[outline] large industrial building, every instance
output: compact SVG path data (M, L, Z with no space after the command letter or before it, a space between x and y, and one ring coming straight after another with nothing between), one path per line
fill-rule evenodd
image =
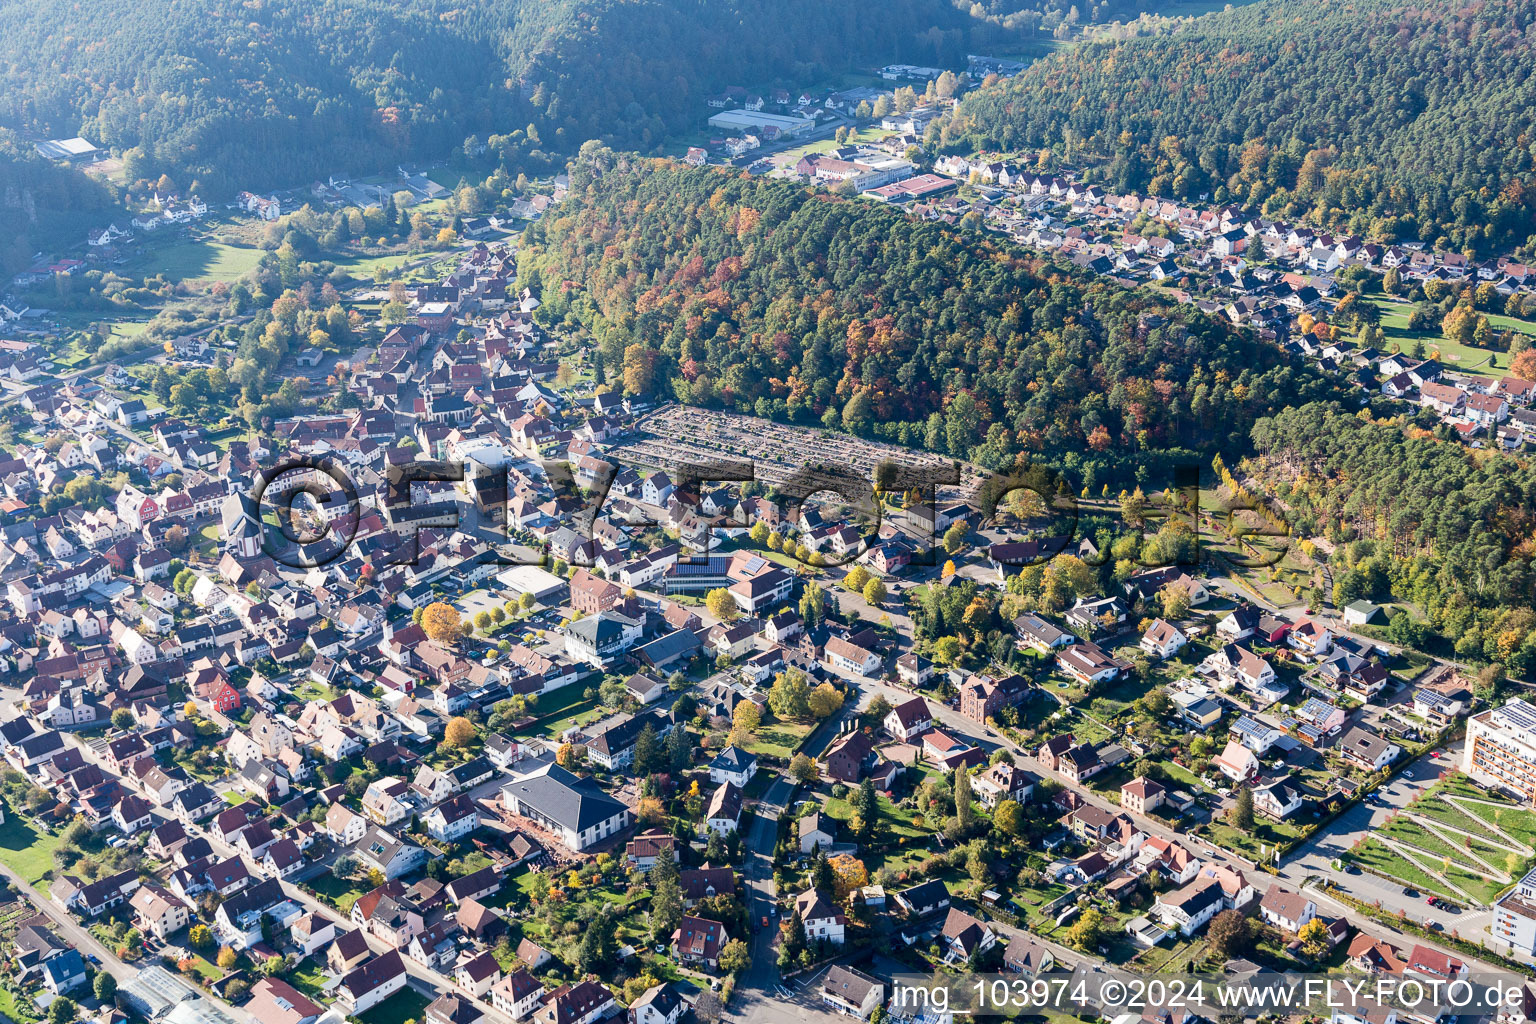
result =
M710 126L721 130L756 133L770 127L785 135L797 135L815 126L814 119L739 109L723 111L712 116L707 120Z

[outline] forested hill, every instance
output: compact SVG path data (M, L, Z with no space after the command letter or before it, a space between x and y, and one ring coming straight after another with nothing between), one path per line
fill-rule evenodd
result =
M821 423L972 459L991 468L1006 468L1020 450L1082 474L1087 486L1138 467L1157 475L1168 458L1243 448L1255 418L1281 405L1327 394L1330 386L1286 358L1281 350L1186 307L1033 261L981 234L962 235L864 199L846 198L779 181L602 154L573 165L572 195L559 210L528 230L519 260L523 278L543 291L541 317L590 331L607 381L627 388L804 423Z
M1193 197L1210 190L1220 200L1263 202L1270 214L1290 218L1311 210L1318 221L1381 237L1443 235L1457 248L1529 245L1536 234L1536 74L1536 0L1268 0L1196 19L1169 34L1075 47L1036 63L1024 75L968 96L948 138L995 149L1069 145L1074 158L1102 157L1109 162L1107 180L1120 189L1149 189L1166 196Z
M0 6L0 125L51 135L83 135L131 154L130 179L170 174L182 188L197 180L207 193L301 183L340 169L373 169L399 158L442 156L472 134L500 136L497 149L535 170L543 153L568 154L590 137L647 149L663 132L702 123L704 97L731 84L810 81L863 63L962 61L978 30L999 35L1005 30L944 0L777 0L770 4L731 0L198 0L13 0Z
M1342 547L1333 557L1336 606L1361 598L1412 602L1463 658L1505 663L1513 675L1528 677L1536 667L1536 573L1536 469L1527 463L1396 423L1375 423L1321 404L1283 411L1256 424L1253 432L1256 454L1243 467L1280 498L1298 536L1324 536Z

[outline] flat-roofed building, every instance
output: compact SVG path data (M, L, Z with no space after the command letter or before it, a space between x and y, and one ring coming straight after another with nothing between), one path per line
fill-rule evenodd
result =
M741 109L721 111L707 119L710 126L721 130L758 133L765 128L775 128L780 134L797 135L815 126L815 121L810 118L788 115L782 115Z
M1536 799L1536 706L1517 697L1501 707L1486 711L1469 719L1461 769L1476 782L1516 794L1527 800Z

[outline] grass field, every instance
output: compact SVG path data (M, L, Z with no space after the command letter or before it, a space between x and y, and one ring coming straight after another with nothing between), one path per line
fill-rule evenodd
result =
M400 253L390 253L379 255L368 255L360 254L345 256L327 256L329 260L356 279L367 281L374 280L380 267L392 269L419 257Z
M24 1024L41 1019L30 999L20 996L5 986L0 986L0 1015L17 1024Z
M797 158L810 153L824 153L838 147L835 137L811 142L804 146L786 150L780 155L776 155L774 159L793 157ZM872 143L892 133L875 124L860 130L849 137L849 143Z
M1370 839L1352 855L1362 863L1394 879L1401 879L1421 888L1461 901L1469 897L1482 906L1489 904L1510 884L1476 873L1476 863L1468 853L1407 820L1398 820L1387 826L1383 833L1415 848L1406 855ZM1495 874L1504 867L1504 854L1487 845L1474 840L1471 847L1492 865ZM1427 868L1440 872L1459 892L1452 889L1429 874ZM1427 815L1441 821L1442 814Z
M771 756L787 758L797 751L805 738L815 726L814 722L775 721L759 726L754 734L752 741L746 748L750 753L760 756Z
M430 1001L410 987L406 987L358 1017L365 1024L403 1024L407 1021L420 1021Z
M330 686L317 683L312 680L305 680L296 686L294 690L294 697L302 702L317 701L331 701L340 696L339 692Z
M286 976L289 983L312 1000L319 1002L330 1002L324 995L325 974L313 959L304 959Z
M1377 296L1370 299L1382 312L1381 326L1385 334L1389 348L1395 343L1405 352L1412 353L1415 342L1422 342L1426 357L1438 356L1440 362L1447 368L1484 376L1502 377L1509 360L1507 353L1450 343L1437 331L1413 331L1408 328L1408 316L1412 308L1410 304ZM1489 324L1497 331L1507 329L1536 336L1536 324L1503 315L1488 315ZM1490 356L1498 365L1489 366Z
M1369 839L1350 855L1358 863L1393 880L1402 882L1419 890L1459 900L1457 895L1421 868L1417 862L1413 862L1375 840Z
M256 268L265 253L260 249L209 240L186 240L148 252L135 263L135 268L147 274L162 273L170 280L177 282L188 281L233 282Z
M60 846L58 837L39 833L7 806L6 819L0 826L0 860L32 885L39 885L54 868L53 853Z
M602 717L606 711L584 697L587 684L578 682L560 688L540 697L534 711L540 717L552 715L557 716L536 724L522 733L534 732L553 738L573 726L585 725Z
M904 812L893 804L885 795L879 795L878 800L881 820L884 825L886 839L901 839L922 837L928 834L926 828L912 824L910 812ZM849 799L829 798L824 806L825 812L831 817L846 824L852 818L853 810ZM924 850L924 858L930 854Z
M364 890L351 882L328 873L319 876L306 883L316 892L328 899L344 914L349 914L354 903L364 894Z

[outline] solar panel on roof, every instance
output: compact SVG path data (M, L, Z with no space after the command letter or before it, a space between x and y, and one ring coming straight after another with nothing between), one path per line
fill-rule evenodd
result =
M759 556L754 556L744 565L744 571L750 574L755 574L761 570L766 564L766 560Z
M1536 729L1536 708L1522 700L1516 699L1499 709L1499 713L1512 724L1518 727L1529 729Z

